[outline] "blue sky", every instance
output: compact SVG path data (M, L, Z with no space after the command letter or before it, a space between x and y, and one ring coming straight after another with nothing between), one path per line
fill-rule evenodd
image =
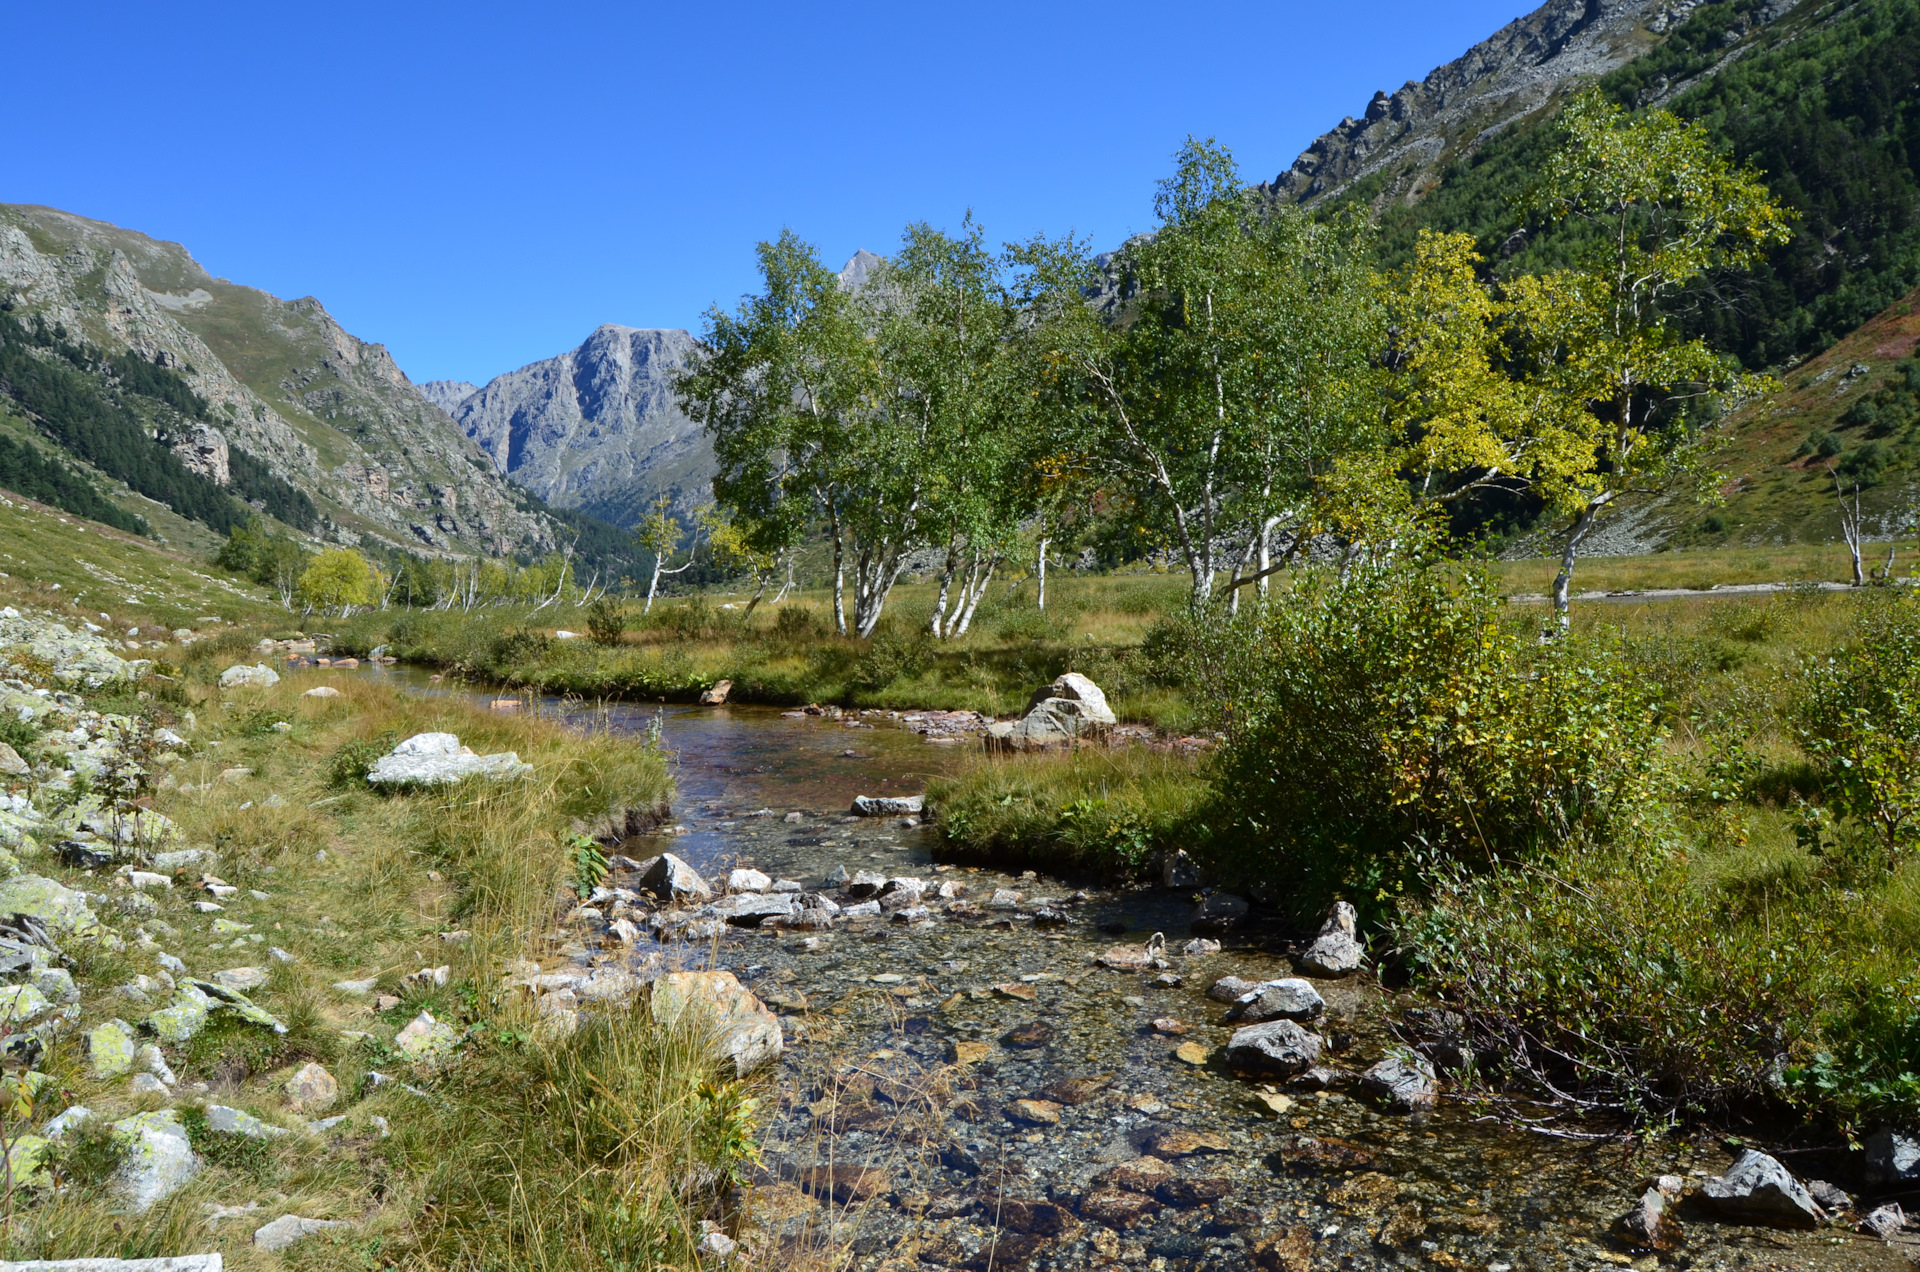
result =
M752 244L790 225L836 266L858 247L885 252L911 219L954 228L970 207L994 240L1073 231L1107 247L1151 223L1151 187L1186 134L1212 135L1233 148L1249 181L1273 177L1317 134L1363 107L1373 91L1418 78L1526 10L1524 0L1375 0L1369 4L676 4L95 4L13 5L8 16L10 125L0 132L0 201L44 203L184 243L212 273L289 297L314 294L356 335L386 343L413 379L484 379L575 345L598 323L696 327L709 304L731 304L754 284Z

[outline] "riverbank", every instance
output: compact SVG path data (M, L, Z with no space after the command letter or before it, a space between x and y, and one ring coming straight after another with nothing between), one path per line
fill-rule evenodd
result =
M671 791L662 755L641 743L500 714L350 672L247 672L258 631L212 625L129 650L143 616L60 613L0 619L8 709L2 893L7 931L9 1091L4 1128L10 1166L4 1257L169 1256L219 1250L229 1268L443 1266L688 1267L708 1209L745 1146L735 1121L746 1108L701 1038L608 999L573 1033L555 1029L501 974L573 969L554 897L581 883L578 839L661 804ZM480 753L514 752L528 769L427 792L383 794L362 779L368 763L404 737L446 731Z

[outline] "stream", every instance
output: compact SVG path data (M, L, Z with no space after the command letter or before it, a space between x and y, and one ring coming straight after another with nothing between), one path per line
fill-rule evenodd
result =
M1257 981L1294 974L1281 933L1254 922L1234 930L1219 953L1186 955L1192 893L1069 882L937 862L937 834L900 817L849 817L855 795L909 794L979 745L935 746L876 712L857 724L763 708L618 705L587 714L593 726L640 734L658 717L674 769L677 831L628 842L630 856L672 851L710 877L746 865L817 890L838 867L926 879L932 919L904 924L879 915L808 933L730 927L718 939L628 950L612 942L572 952L575 962L620 962L663 948L675 963L728 969L780 1014L785 1038L762 1140L764 1158L739 1226L772 1234L800 1261L807 1251L850 1243L859 1269L1282 1269L1429 1267L1514 1272L1610 1268L1897 1270L1911 1265L1876 1239L1839 1226L1803 1232L1722 1222L1682 1205L1683 1242L1665 1255L1633 1251L1612 1229L1654 1175L1718 1175L1735 1157L1735 1146L1710 1132L1638 1145L1517 1131L1482 1104L1443 1095L1431 1113L1393 1116L1360 1094L1355 1078L1391 1047L1384 991L1368 977L1315 981L1328 1010L1315 1027L1331 1045L1321 1062L1344 1075L1326 1091L1262 1085L1225 1071L1218 1055L1234 1028L1205 991L1222 975ZM1115 971L1093 961L1114 944L1141 944L1164 932L1170 970ZM1798 1176L1848 1183L1853 1173L1839 1154L1776 1152ZM1066 917L1055 926L1033 921L1044 901ZM1013 909L989 904L998 889L1022 894ZM959 902L933 899L942 882L965 890ZM1155 1021L1183 1022L1185 1034L1156 1031Z

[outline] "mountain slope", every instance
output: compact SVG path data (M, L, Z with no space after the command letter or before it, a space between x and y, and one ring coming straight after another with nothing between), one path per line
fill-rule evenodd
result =
M310 496L319 507L319 536L350 543L366 537L411 550L503 553L545 551L553 545L551 528L537 506L499 477L490 464L405 377L382 346L361 341L340 327L314 297L288 301L208 275L181 246L56 210L29 205L0 205L0 292L15 314L66 328L105 353L129 352L142 362L177 372L210 408L203 428L176 449L217 473L221 445L230 444Z
M450 409L455 422L503 474L556 506L579 509L617 525L632 526L654 499L665 493L681 505L704 502L713 467L711 448L700 430L680 409L671 387L671 375L685 365L697 342L685 330L632 328L609 324L599 327L577 348L494 378Z

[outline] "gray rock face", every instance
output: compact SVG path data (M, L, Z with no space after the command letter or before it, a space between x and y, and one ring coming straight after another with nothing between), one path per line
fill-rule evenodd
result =
M416 386L421 395L434 405L451 416L467 398L480 391L480 386L466 381L448 380L426 381Z
M1231 1020L1252 1023L1283 1019L1305 1022L1315 1019L1325 1013L1325 1001L1307 980L1296 978L1285 978L1265 983L1237 998L1227 1016Z
M1322 1047L1322 1038L1290 1020L1277 1020L1243 1027L1233 1034L1226 1048L1226 1061L1230 1067L1257 1074L1288 1078L1311 1068L1318 1062Z
M1435 1073L1431 1063L1422 1057L1407 1055L1394 1055L1381 1060L1366 1071L1361 1078L1362 1089L1385 1102L1392 1111L1408 1113L1431 1108L1435 1098Z
M1625 63L1645 47L1629 37L1646 18L1670 8L1669 0L1550 0L1530 15L1517 19L1418 83L1409 81L1393 94L1377 92L1360 119L1348 118L1310 145L1286 172L1258 188L1271 199L1311 205L1375 172L1395 172L1384 199L1404 192L1435 167L1450 142L1459 143L1465 152L1515 119L1542 106L1568 90Z
M1824 1217L1808 1192L1778 1160L1756 1150L1745 1151L1725 1175L1706 1180L1698 1195L1703 1204L1724 1216L1751 1222L1793 1227L1815 1227Z
M1870 1184L1888 1184L1912 1182L1920 1179L1920 1136L1902 1129L1884 1128L1870 1136L1865 1142L1864 1176Z
M672 375L686 366L698 343L687 330L644 329L607 324L598 328L577 348L497 377L447 409L463 433L491 458L497 471L559 506L583 508L625 527L634 525L656 495L682 489L691 497L705 488L714 470L711 447L702 430L681 411L671 386Z

